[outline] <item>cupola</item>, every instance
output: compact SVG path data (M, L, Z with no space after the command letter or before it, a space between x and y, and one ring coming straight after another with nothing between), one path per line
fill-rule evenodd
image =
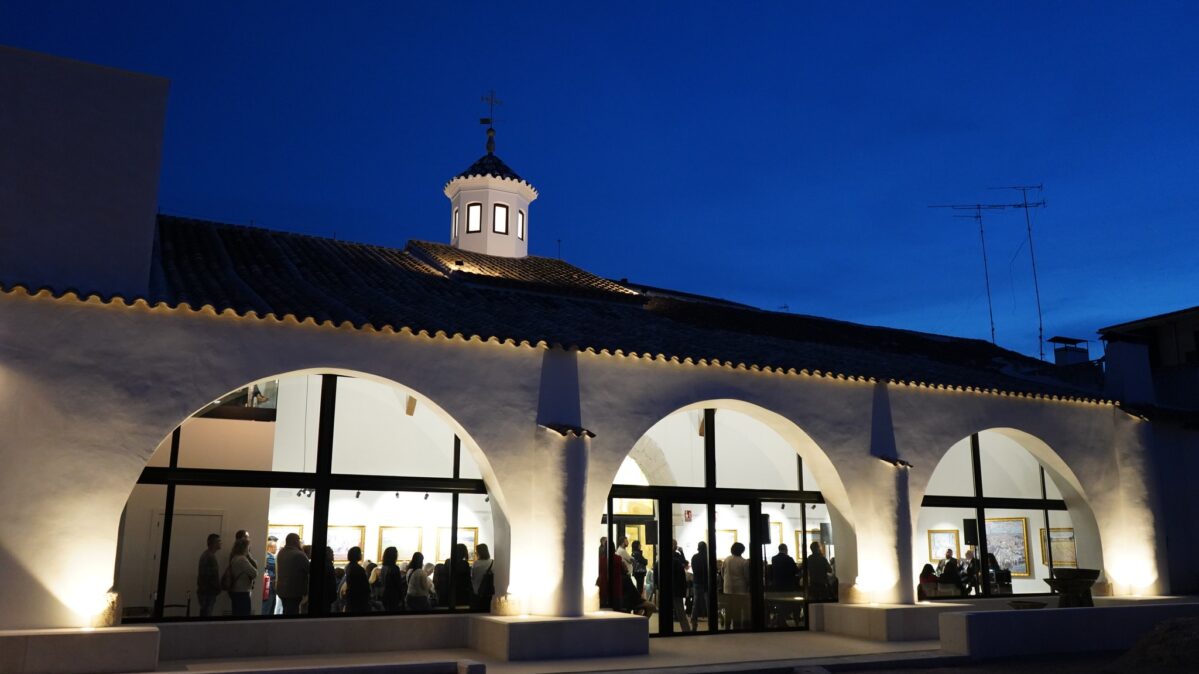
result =
M444 193L451 201L451 244L460 249L497 256L518 258L527 256L529 232L529 204L537 198L538 194L535 188L504 163L495 153L495 130L490 125L487 131L487 153L445 185Z

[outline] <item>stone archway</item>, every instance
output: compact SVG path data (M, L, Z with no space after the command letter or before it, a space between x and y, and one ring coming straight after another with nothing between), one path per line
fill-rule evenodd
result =
M732 398L720 398L692 402L672 410L642 429L637 439L624 457L625 461L633 460L651 485L680 485L678 471L671 466L661 442L652 436L653 429L666 420L681 414L700 413L705 409L735 412L774 434L796 455L802 458L806 470L815 481L822 495L838 541L837 554L837 572L842 581L842 588L849 588L858 573L858 546L855 522L847 491L836 468L826 452L795 422L758 404ZM586 577L594 580L597 566L589 545L585 557ZM591 596L590 605L596 606L595 589L588 584L585 588ZM693 477L683 486L697 486ZM688 421L698 423L699 416ZM810 483L805 489L814 490ZM596 537L588 536L589 543Z
M1043 581L1049 574L1049 562L1052 558L1055 566L1106 569L1099 525L1078 478L1058 453L1037 436L1014 427L994 427L980 430L946 447L931 474L921 501L914 503L913 560L912 579L918 577L923 564L934 563L946 541L960 540L959 555L967 550L964 522L980 520L979 509L984 509L987 531L1003 529L1004 544L1010 546L1009 538L1023 539L1024 547L1004 552L1012 559L999 559L1001 568L1012 572L1011 593L1041 593L1049 590ZM1055 534L1062 537L1058 559L1042 538ZM981 478L982 495L975 494L975 470ZM1048 507L1049 502L1065 502L1066 511ZM997 543L989 541L988 551L999 555ZM976 469L971 455L976 451L981 465ZM1041 470L1046 484L1042 493ZM977 436L977 450L971 446Z
M177 478L154 478L153 470L167 466L173 445L180 469L222 469L230 474L198 487L185 481L172 505L166 507L169 520L205 512L199 496L183 499L183 490L238 492L232 511L241 517L237 524L222 523L216 532L231 543L234 529L247 528L265 540L268 527L296 529L305 543L313 542L313 522L327 521L331 538L334 526L360 529L364 560L378 560L398 530L417 528L415 550L400 552L404 559L421 550L430 562L442 560L451 502L458 503L459 536L469 531L468 542L485 543L495 552L496 589L506 586L510 557L510 529L499 493L470 493L469 484L447 491L434 485L416 489L412 478L458 479L461 463L463 480L478 480L493 486L495 477L480 447L451 415L429 398L392 380L372 374L341 369L305 369L253 381L210 402L186 418L150 459L150 470L142 483L172 485ZM317 442L329 442L333 466L320 474L330 487L324 506L325 519L313 519L313 488L286 488L274 474L317 475ZM123 555L124 542L138 542L137 530L155 516L153 502L148 516L135 488L122 519L122 545L118 547L118 586L127 585L130 555ZM412 524L386 519L400 513L430 510L424 521ZM343 475L373 478L371 485L346 486ZM139 521L131 533L126 521L137 501ZM238 405L243 398L262 398L257 407ZM321 414L326 403L333 403L334 414ZM215 403L233 399L232 410ZM417 465L430 454L439 455L425 465ZM175 553L170 553L170 568L175 568ZM173 538L163 551L175 549ZM250 394L268 391L275 397ZM378 434L385 427L394 433Z

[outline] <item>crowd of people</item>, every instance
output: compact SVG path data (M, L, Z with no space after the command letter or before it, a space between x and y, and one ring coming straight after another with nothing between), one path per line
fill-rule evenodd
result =
M487 544L476 545L476 559L472 562L466 544L458 543L453 546L450 558L438 563L427 562L421 552L416 552L409 561L400 562L395 546L384 549L381 563L365 560L360 546L349 548L345 565L334 565L332 548L326 548L324 569L315 569L310 545L303 545L298 533L287 534L282 549L273 535L267 539L265 565L261 566L251 553L249 532L238 530L226 564L222 565L217 553L222 549L222 537L214 532L207 537L206 548L199 558L196 586L200 617L211 617L221 592L229 595L233 616L250 616L252 611L251 594L261 582L262 615L291 615L307 613L311 578L318 573L322 579L324 595L330 613L352 613L426 611L453 606L474 611L488 611L495 592L493 561Z
M596 580L602 607L649 617L660 609L662 597L656 560L652 562L645 557L640 541L632 541L631 549L627 537L621 537L616 544L602 536L599 549L599 576ZM668 554L671 565L671 611L674 621L683 632L697 631L700 621L708 620L710 569L708 547L705 541L698 542L696 553L689 558L675 539ZM832 563L826 558L821 544L814 541L810 547L810 555L799 564L790 556L786 545L781 543L767 568L765 588L768 592L805 593L806 601L837 601L837 582ZM734 542L725 558L717 560L714 580L719 595L718 602L719 618L724 629L743 629L751 626L751 570L744 543Z
M930 562L924 565L919 576L917 591L918 599L923 600L935 597L955 596L962 597L981 594L982 575L984 566L977 557L973 549L967 550L962 561L955 558L954 549L946 549L944 556L935 569ZM1011 572L1001 568L994 554L987 553L985 568L992 591L996 594L1011 594Z

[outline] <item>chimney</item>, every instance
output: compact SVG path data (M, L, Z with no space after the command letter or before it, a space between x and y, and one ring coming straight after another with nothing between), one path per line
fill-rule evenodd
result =
M1047 341L1054 345L1054 361L1057 366L1066 366L1089 362L1089 343L1085 340L1059 336L1055 336Z

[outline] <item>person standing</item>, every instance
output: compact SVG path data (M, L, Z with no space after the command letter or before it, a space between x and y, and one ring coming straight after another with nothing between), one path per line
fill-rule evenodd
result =
M340 603L338 594L339 586L339 580L337 576L337 570L334 565L334 553L333 548L326 546L324 577L325 595L326 608L331 612L336 612L333 608Z
M199 617L211 617L216 600L221 592L221 574L216 552L221 548L222 540L219 534L213 533L208 535L206 548L199 558L196 595L199 603Z
M648 570L648 560L644 555L640 541L633 541L632 545L631 562L631 572L636 584L638 593L645 596L645 581Z
M360 563L363 555L360 547L355 546L350 548L347 554L348 562L346 568L345 585L346 613L370 613L370 588L367 573Z
M749 562L743 556L746 547L740 542L735 542L731 547L729 556L722 561L723 589L728 601L730 629L741 629L747 627L750 579Z
M778 553L771 558L770 575L770 590L778 592L790 592L798 590L798 568L795 561L788 553L788 548L786 544L778 544Z
M277 537L270 535L267 540L265 548L266 553L264 574L263 601L260 613L264 615L274 615L275 611L277 591L277 566L276 553L278 548Z
M398 563L398 551L396 547L390 546L384 550L382 562L378 568L379 577L377 582L382 584L382 589L380 593L381 601L385 611L392 612L402 610L406 588Z
M691 559L693 602L691 617L693 629L698 629L698 622L700 618L706 618L708 614L708 599L707 595L709 578L708 571L708 550L706 542L700 541L698 545L698 551Z
M468 547L463 543L457 543L452 547L451 558L446 561L445 565L448 578L448 587L452 586L452 590L447 591L444 601L446 605L451 605L450 596L451 591L453 595L453 605L458 606L469 605L472 597L472 580Z
M822 602L837 599L831 587L831 582L833 574L831 565L824 555L819 541L814 541L809 545L811 553L805 560L804 571L806 575L807 598L809 602Z
M683 632L695 631L695 625L689 622L684 603L687 587L687 562L683 553L678 547L677 540L672 542L672 580L671 584L672 598L672 608L674 620L678 622Z
M490 610L492 598L495 592L493 562L488 547L484 542L476 546L477 559L471 568L471 579L473 595L471 605L472 610L485 612Z
M229 564L229 594L232 604L232 615L237 616L249 616L251 612L250 592L252 591L257 574L257 569L250 561L248 557L249 538L242 538L236 540L231 551L231 556Z
M633 569L632 557L628 549L629 542L627 537L622 536L619 540L619 542L616 553L622 561L625 567L624 574L631 576Z
M429 611L433 606L431 599L434 590L432 581L424 568L424 557L422 553L416 552L409 564L407 575L407 589L405 603L409 611Z
M238 530L235 534L235 546L237 541L244 539L247 540L247 546L245 554L247 560L254 568L256 573L260 567L256 559L252 555L249 548L249 532L246 530ZM230 558L232 558L233 553L231 549Z
M298 615L301 603L309 588L309 559L301 548L299 535L295 533L289 533L285 539L285 545L276 556L276 594L281 602L283 615Z

